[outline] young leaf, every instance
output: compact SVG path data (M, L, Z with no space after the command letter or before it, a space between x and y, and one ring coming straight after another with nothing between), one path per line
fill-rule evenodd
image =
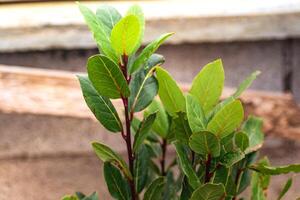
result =
M214 157L218 157L220 154L220 142L219 140L214 134L207 131L201 131L203 132L193 133L191 136L189 140L189 145L192 150L197 153L202 155L206 155L210 154Z
M205 130L206 128L207 121L206 120L205 115L199 103L196 98L189 94L186 97L186 106L188 122L193 133L196 133Z
M167 114L160 102L154 99L150 105L148 107L144 113L144 116L148 116L151 114L156 112L157 114L157 116L152 126L152 130L153 129L155 133L159 134L162 138L166 138L168 133L169 127L169 123Z
M231 133L237 128L239 127L244 117L244 113L242 105L240 101L236 100L222 108L212 119L209 123L207 127L208 130L216 135L221 138L225 137Z
M172 144L174 144L175 148L178 158L181 169L183 172L187 177L189 184L195 189L200 185L200 181L197 176L187 156L187 152L185 151L184 147L180 142L176 141Z
M196 97L199 101L201 105L201 106L206 114L212 109L214 105L216 105L222 92L224 83L224 71L222 63L223 62L219 59L215 61L210 63L203 67L203 68L194 79L192 83L192 86L190 90L190 93Z
M245 152L248 153L255 151L261 147L264 139L264 134L262 133L262 129L263 123L261 119L256 117L250 116L244 123L242 127L243 132L244 132L248 135L249 141L249 146L246 150Z
M95 40L100 47L104 54L106 55L115 61L119 60L114 50L111 45L110 39L110 35L111 29L108 28L106 24L107 20L109 20L112 16L115 23L120 16L117 15L116 12L112 12L112 9L105 8L103 7L105 11L105 13L97 14L97 16L88 8L78 3L79 8L89 28L93 34ZM109 14L109 18L108 19L107 14Z
M176 116L176 113L181 111L184 112L185 110L185 98L182 92L179 87L176 83L174 79L171 77L167 71L157 66L156 71L157 78L159 85L159 89L158 93L161 100L167 112L172 116Z
M237 147L241 149L241 151L245 152L244 151L249 147L249 139L247 135L248 134L246 134L243 132L239 132L235 134L235 143Z
M110 38L112 46L119 56L122 55L127 55L127 56L131 55L134 51L140 40L141 35L140 34L141 30L141 26L139 21L137 17L134 15L127 15L127 16L121 19L114 27L111 32L111 36Z
M300 164L294 164L283 166L276 166L278 167L271 166L267 166L259 164L257 165L253 165L249 167L251 169L260 173L268 175L277 175L286 174L292 172L296 173L300 173Z
M140 193L144 188L145 187L148 180L148 170L150 157L147 149L144 145L142 145L139 150L137 154L136 153L136 158L134 162L134 180L137 193Z
M99 95L92 85L92 84L88 78L89 77L83 76L78 76L85 101L90 109L94 114L97 119L104 127L110 131L115 132L120 132L122 129L122 124L119 118L118 114L110 100L106 97Z
M103 55L97 55L93 56L88 59L87 68L89 78L93 85L100 95L105 96L109 98L116 99L122 97L120 96L127 97L128 97L130 93L129 88L127 84L127 82L120 69L112 60L107 57Z
M281 200L283 197L288 191L292 185L292 180L293 182L292 178L289 178L285 184L285 185L281 192L280 193L279 198L278 196L277 200Z
M127 178L132 179L132 174L131 174L125 161L116 153L109 147L101 143L96 142L92 142L92 145L95 152L98 158L104 162L111 162L121 170Z
M111 163L107 162L105 162L104 165L104 174L105 180L107 184L108 189L112 197L113 197L119 200L129 200L130 198L130 189L127 180L125 180L117 168L112 165Z
M140 149L139 148L143 143L151 129L152 124L153 124L156 117L156 113L152 113L154 114L151 114L142 121L136 134L134 138L133 148L134 152L136 152Z
M61 198L63 199L60 200L79 200L77 197L72 195L73 196L67 195Z
M143 12L140 6L136 5L134 5L130 7L127 12L127 15L133 15L137 17L139 21L140 25L140 34L139 39L140 37L139 41L136 46L134 51L136 51L140 46L142 42L144 35L145 25L145 21Z
M165 178L164 177L160 177L156 179L149 185L149 186L146 191L144 195L144 199L142 200L156 200L161 199L162 194L165 182Z
M121 15L114 7L107 5L101 5L101 6L97 8L96 12L96 16L100 21L107 32L109 37L111 33L111 31L117 22L121 20L122 16Z
M153 71L151 70L150 69L148 73L145 69L141 69L140 71L134 74L129 86L131 93L130 97L129 98L129 105L131 112L138 112L146 108L151 102L157 94L158 90L158 83L156 79L153 75Z
M261 72L260 71L256 71L254 72L243 81L239 86L234 94L232 95L235 99L239 97L242 93L244 91L249 87L256 78Z
M223 185L221 184L216 184L208 183L201 186L194 191L190 199L191 200L219 200L225 197L225 190Z
M189 139L192 133L187 120L186 118L186 114L182 112L178 112L176 117L173 118L172 121L171 125L170 134L174 135L176 139L177 140L182 143L188 145Z
M161 36L146 46L135 60L133 64L129 70L130 75L131 74L133 73L142 66L143 63L147 62L147 61L150 57L159 47L167 38L174 34L175 33L168 33L161 35Z

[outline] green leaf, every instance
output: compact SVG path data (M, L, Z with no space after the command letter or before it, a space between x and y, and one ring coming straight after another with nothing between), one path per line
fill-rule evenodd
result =
M152 129L163 138L166 138L168 134L169 128L169 123L167 114L160 102L154 99L150 105L147 108L144 113L144 116L148 116L151 114L156 112L157 114L157 116L152 126Z
M195 189L200 185L200 181L197 176L187 156L187 153L183 146L180 142L176 141L174 143L173 141L178 158L181 169L183 172L187 177L189 184Z
M284 187L280 193L279 198L278 196L277 200L281 200L283 197L288 191L292 185L293 180L291 179L293 178L289 178L285 184L285 186Z
M144 188L148 180L148 175L149 159L150 161L149 154L147 148L143 145L142 145L138 152L134 161L134 178L136 190L139 194Z
M206 128L207 121L206 120L205 115L199 103L196 98L189 94L186 97L186 104L187 116L190 127L193 133L197 133L197 132L205 130Z
M149 58L144 67L145 69L149 69L153 67L158 65L162 65L165 61L164 57L162 55L158 54L152 54Z
M97 18L101 21L103 26L107 32L108 34L109 37L111 33L111 31L117 22L121 20L122 16L121 15L118 11L118 10L111 6L107 5L101 5L101 6L97 8L96 13Z
M179 112L176 117L173 118L172 121L171 125L170 134L175 135L176 140L177 140L182 143L188 145L189 141L189 137L190 137L192 133L187 120L186 118L186 114L181 112Z
M246 150L246 153L249 153L257 150L262 146L264 139L264 135L262 131L262 129L263 123L261 119L256 117L250 116L244 123L242 127L242 131L246 133L248 135L249 141L249 146Z
M221 184L214 184L208 183L201 186L194 191L190 199L191 200L219 200L225 197L225 190L223 185Z
M75 196L65 195L67 196L62 197L62 199L60 200L80 200Z
M222 183L224 185L226 193L226 196L235 196L236 194L236 185L233 178L232 173L231 175L232 168L226 168L225 166L221 166L216 170L215 175L213 179L213 183L218 184L218 183Z
M139 21L140 25L140 34L139 39L140 37L138 44L136 46L134 51L136 51L140 46L142 42L144 35L145 26L145 22L144 15L142 9L139 5L134 5L130 7L127 12L127 15L133 15L137 17Z
M254 172L253 174L252 172L251 185L251 200L266 200L266 197L265 197L263 189L261 185L261 181L258 173Z
M167 112L172 116L176 116L176 113L181 111L184 112L185 110L185 98L181 90L174 80L167 71L161 68L162 67L157 67L156 70L157 79L159 84L159 89L158 93L161 100Z
M122 97L128 97L130 93L129 88L127 84L127 82L120 69L112 60L107 57L103 55L97 55L93 56L88 59L87 68L89 78L93 85L100 95L105 96L109 98L116 99Z
M161 199L162 194L165 182L165 178L164 177L160 177L156 179L149 185L149 186L146 191L144 195L144 199L142 200L156 200Z
M141 123L134 138L133 148L134 152L136 152L138 151L140 146L142 145L144 141L147 137L150 132L152 124L153 124L156 117L156 113L153 113L144 119Z
M104 162L110 162L120 169L124 174L127 178L132 179L132 174L131 174L125 161L116 153L109 147L101 143L96 142L92 142L92 145L95 152L98 158Z
M131 74L133 73L142 66L159 47L167 38L174 34L175 33L167 33L160 36L160 37L153 41L145 47L139 55L135 60L133 64L129 70L130 75Z
M129 105L131 112L138 112L146 108L152 101L157 94L158 92L158 83L156 79L153 75L153 71L151 70L147 71L143 69L142 68L139 72L134 74L129 86L131 93L130 97L129 98Z
M296 173L300 173L300 164L294 164L282 166L276 166L278 167L271 166L267 166L259 164L257 165L253 165L249 167L251 169L260 173L268 175L278 175L285 174L293 172Z
M231 103L225 106L217 113L216 114L209 123L207 127L208 130L216 135L221 138L225 137L231 133L237 128L239 127L243 119L244 115L244 113L242 105L240 101L236 100Z
M115 132L120 132L122 129L122 124L118 115L118 114L110 100L106 97L99 95L92 85L92 84L88 78L89 77L83 76L78 76L80 83L83 95L86 102L86 103L97 119L104 127L110 131Z
M245 151L249 146L249 139L246 133L243 132L239 132L235 134L235 143L237 147L241 149L241 151Z
M214 157L218 157L220 154L220 142L219 140L214 134L207 131L201 131L203 132L193 133L191 136L189 140L189 145L192 150L197 153L202 155L206 155L210 154Z
M106 23L112 16L113 22L116 22L119 17L117 13L114 11L112 11L112 8L105 7L99 8L103 11L104 8L105 12L102 12L96 15L88 8L78 3L78 4L80 11L84 17L86 23L93 34L93 36L98 45L101 49L105 55L106 55L115 61L119 60L114 50L111 45L110 39L110 35L111 29L107 27ZM105 19L105 21L102 20ZM108 16L109 13L109 18Z
M203 67L203 68L194 79L192 83L192 86L190 90L190 93L196 97L199 101L201 105L201 106L206 114L213 108L213 106L217 104L221 95L223 89L224 81L224 71L222 63L223 62L219 59L215 61L210 63Z
M239 86L234 94L232 95L235 99L239 97L242 93L243 92L249 87L256 78L261 72L260 71L256 71L254 72L243 81Z
M172 171L167 171L166 178L166 183L164 189L163 196L162 200L175 200L177 196L176 191L177 187L176 189L176 183L174 179L174 175Z
M183 179L182 184L182 188L180 196L180 200L189 200L192 194L193 190L193 189L189 184L187 180L187 179L186 175Z
M114 27L111 32L111 38L110 36L111 44L112 46L119 56L122 55L131 55L134 51L140 40L141 26L138 18L134 15L127 15L127 16L121 19Z
M221 159L220 161L224 166L229 167L233 166L236 163L242 160L245 156L245 155L242 151L238 150L235 151L226 153Z
M130 189L128 183L121 174L118 169L108 162L105 162L104 165L104 174L105 180L107 184L108 189L112 197L119 200L129 200L130 198Z
M79 200L83 200L86 196L86 195L80 192L77 192L75 193L76 195Z

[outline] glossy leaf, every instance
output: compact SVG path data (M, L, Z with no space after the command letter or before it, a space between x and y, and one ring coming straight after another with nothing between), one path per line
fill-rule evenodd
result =
M149 162L150 159L149 154L147 148L143 145L142 145L137 154L134 162L134 179L136 191L139 193L144 189L148 180L148 176Z
M120 132L122 129L122 124L119 118L118 114L110 100L106 97L99 95L92 85L92 84L88 78L89 77L83 76L78 76L80 83L83 95L86 102L86 103L97 119L104 127L110 131L115 132Z
M186 150L185 150L183 145L180 142L176 141L172 144L174 144L177 155L178 156L179 164L183 173L187 176L188 181L191 186L195 189L200 185L200 181L197 176L197 175L192 166L189 159L188 158Z
M256 117L250 116L244 123L242 127L243 132L244 132L248 135L249 141L249 148L246 149L246 153L249 153L255 151L261 147L263 143L264 137L262 130L263 123L261 119Z
M108 162L105 162L104 165L104 174L105 180L107 184L108 189L112 197L119 200L129 200L130 198L130 189L127 181L121 174L118 169Z
M166 39L172 35L174 34L172 33L168 33L161 35L161 36L146 46L135 60L135 61L129 70L130 75L131 74L133 73L142 66L159 47Z
M192 86L189 92L196 97L199 101L201 105L201 106L206 114L213 108L213 106L217 104L221 95L223 89L224 81L224 71L222 63L223 62L219 59L215 61L210 63L203 67L203 68L194 79L192 83Z
M163 138L166 138L169 130L169 122L167 114L163 107L161 103L154 99L150 105L148 107L145 112L144 111L145 116L149 116L151 114L156 112L157 114L157 116L152 126L152 129Z
M241 151L245 151L249 146L249 139L246 133L243 132L239 132L235 134L235 143L237 147L241 149Z
M205 130L206 128L207 121L206 120L205 115L202 108L200 104L196 98L189 94L186 97L186 106L188 122L193 133L196 133Z
M139 126L139 129L138 129L136 134L134 138L133 148L134 152L136 152L138 151L140 146L142 145L144 141L147 137L150 132L152 124L154 123L156 117L156 113L152 113L154 114L151 114L143 120Z
M146 191L144 195L144 199L142 200L156 200L161 199L162 194L165 182L165 178L164 177L160 177L156 179L149 185L149 186Z
M192 132L189 126L188 122L186 118L186 114L181 112L176 114L178 115L172 119L171 127L170 130L170 134L174 135L177 141L178 141L184 144L188 145L189 141L189 137L191 136Z
M134 51L136 51L140 46L142 42L144 35L145 25L145 21L143 12L141 7L137 5L132 5L134 6L131 6L128 10L126 14L128 15L132 15L136 16L139 21L140 25L140 34L139 39L140 37L139 41L136 46Z
M80 200L75 196L71 195L67 195L61 198L63 199L60 200Z
M107 57L103 55L96 55L94 56L93 56L88 59L87 68L89 78L93 85L100 95L110 98L115 99L122 97L120 96L127 97L128 97L130 93L129 88L127 84L127 82L120 69L112 60Z
M291 179L293 178L289 178L285 184L279 195L279 198L278 196L277 200L281 200L288 191L292 185L293 180Z
M232 169L231 167L229 168L224 167L226 166L221 166L216 170L215 175L213 179L213 183L218 184L218 183L222 183L224 186L226 193L226 197L229 196L235 196L236 194L236 187L237 187L234 181L234 179L231 173Z
M207 129L211 132L218 136L218 137L223 138L225 137L231 133L240 126L241 123L244 117L244 113L242 105L240 101L236 100L222 108L212 119L208 124Z
M260 165L253 165L249 167L251 169L260 173L270 175L276 175L285 174L293 172L296 173L300 173L300 164L294 164L282 166L276 166L278 167L271 166L267 166L259 164Z
M157 66L156 71L157 78L159 85L159 89L158 93L161 100L167 112L172 116L176 116L176 113L181 111L184 112L185 110L185 98L181 90L175 81L170 75L167 71Z
M101 143L95 142L93 142L92 145L95 152L98 158L104 162L110 162L120 169L124 174L127 178L132 179L132 174L131 174L125 161L116 153L109 147Z
M224 166L229 167L233 166L236 163L242 160L245 156L245 154L239 150L237 150L235 151L229 152L224 155L221 159L220 161Z
M114 27L111 32L111 38L110 36L111 44L112 46L119 56L122 55L131 55L134 51L140 40L141 26L138 18L134 15L127 15L127 16L121 19Z
M243 81L239 86L236 91L232 96L235 98L238 98L242 93L243 92L247 89L261 72L260 71L256 71L254 72Z
M160 65L162 65L165 61L165 59L162 55L158 54L152 54L149 58L144 67L144 68L149 70L150 69L155 66Z
M189 140L189 145L192 150L197 153L202 155L206 155L210 154L214 157L218 157L220 154L220 142L219 140L214 134L207 131L201 131L203 132L193 133L191 136Z
M146 70L142 69L140 71L134 74L129 86L131 93L130 97L129 98L129 105L132 113L133 112L138 112L146 108L152 101L157 94L158 92L158 83L156 79L153 75L153 71L151 70L147 72Z
M101 49L105 55L106 55L115 61L119 60L114 50L111 45L110 36L111 28L107 27L106 23L109 19L103 16L108 16L107 14L112 17L113 17L115 23L119 17L117 13L112 11L112 8L104 7L101 8L105 10L105 12L101 12L101 16L100 14L94 14L90 9L83 5L78 3L78 4L80 11L84 17L86 23L93 34L93 36L98 45ZM105 21L102 20L105 19Z
M216 184L208 183L201 186L194 191L190 199L191 200L219 200L225 197L225 190L223 185L221 184Z
M108 38L110 36L111 32L111 31L117 22L121 20L122 16L121 15L114 7L107 5L102 5L96 9L96 15L98 19L102 24L108 34Z

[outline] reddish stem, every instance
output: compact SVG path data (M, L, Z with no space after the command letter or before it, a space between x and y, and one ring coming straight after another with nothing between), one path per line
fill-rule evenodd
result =
M160 163L161 165L161 175L164 176L166 175L165 166L166 158L167 144L167 140L165 139L164 138L161 144L162 154L162 155Z

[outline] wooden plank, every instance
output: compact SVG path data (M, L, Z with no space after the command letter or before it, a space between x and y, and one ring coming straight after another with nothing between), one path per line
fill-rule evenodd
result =
M62 71L6 66L0 65L0 111L6 113L27 113L39 115L43 115L66 116L78 118L89 118L94 120L94 118L86 106L81 93L79 84L74 73ZM294 101L291 94L276 93L261 91L255 91L247 90L241 97L246 109L246 114L251 114L259 116L264 119L264 130L266 133L278 135L289 138L296 139L300 139L300 109ZM234 89L226 88L223 93L222 98L229 96ZM188 90L189 84L181 84L184 91ZM113 101L117 108L121 106L121 101Z

